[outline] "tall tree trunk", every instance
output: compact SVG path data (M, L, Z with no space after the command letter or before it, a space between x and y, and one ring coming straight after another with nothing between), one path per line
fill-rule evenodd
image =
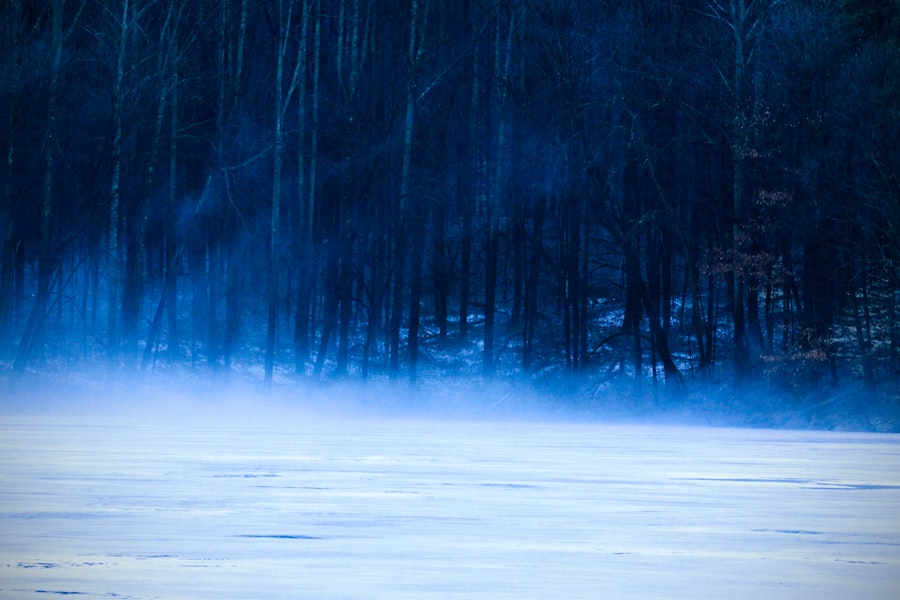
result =
M179 62L176 57L172 62L171 79L171 90L169 122L169 150L168 181L166 203L166 225L164 233L165 279L163 294L168 319L166 337L167 353L171 361L175 361L180 354L180 337L178 329L178 283L177 276L180 271L182 254L179 248L177 225L178 203L177 192L179 153L178 135L179 121L179 91L180 85Z
M13 367L14 373L22 374L37 345L42 344L47 306L50 297L52 279L56 269L51 236L51 229L53 214L53 197L55 156L57 147L56 134L57 102L59 76L62 65L62 16L64 0L52 0L51 5L50 23L51 27L48 62L50 67L50 79L47 91L48 95L47 124L44 137L43 184L41 194L40 224L39 228L38 285L27 323L19 344Z
M277 340L279 317L280 283L279 277L281 244L280 239L282 188L282 173L284 160L285 128L286 110L293 94L300 84L301 62L296 62L291 78L285 87L287 51L293 25L294 0L277 0L277 25L274 114L274 131L272 192L267 263L267 283L266 287L267 309L267 328L264 370L264 386L270 388L273 381L273 372L278 340Z
M420 320L422 293L423 257L425 246L425 233L422 215L415 215L411 222L413 240L411 246L411 257L409 335L408 347L409 367L409 377L411 381L415 381L417 377L417 369L419 352Z
M310 0L303 0L301 28L297 61L300 73L300 92L298 96L298 125L297 136L299 152L298 161L298 195L297 220L294 231L296 252L296 263L299 271L294 328L295 367L296 373L304 373L310 350L310 318L311 282L314 276L312 267L315 194L316 137L318 100L317 96L320 34L320 22L317 3ZM308 98L307 85L309 65L308 47L309 27L314 4L316 8L312 59L313 63L312 124L308 126Z
M726 24L732 32L734 48L731 88L733 98L732 137L732 247L735 263L732 275L732 296L731 300L733 315L736 384L740 387L747 374L749 355L746 332L746 321L745 302L746 288L744 274L739 264L740 258L747 252L745 227L746 209L746 156L750 149L750 131L751 123L749 89L747 77L753 54L755 37L759 32L759 17L754 14L754 0L729 0L726 6L713 2L714 11Z
M146 168L144 192L137 206L133 207L129 221L129 232L127 245L125 291L123 302L123 336L126 360L130 363L137 355L137 342L143 293L143 277L147 217L142 208L152 203L153 196L156 192L157 164L164 131L166 109L171 111L169 134L170 164L169 196L166 200L168 208L174 204L172 188L174 166L177 162L177 101L180 22L184 4L170 3L166 8L164 23L160 30L156 72L159 79L159 88L153 132ZM164 276L160 299L149 328L140 365L141 370L146 369L156 348L162 323L163 310L170 292L168 261L163 257Z
M11 38L12 52L8 59L12 66L11 81L12 90L11 99L8 103L7 126L7 146L3 155L6 159L5 172L0 210L6 219L6 224L0 228L2 243L0 250L0 358L6 354L6 340L11 338L16 292L13 284L16 260L20 245L14 234L18 210L18 203L13 194L13 177L17 170L17 115L21 90L23 51L23 30L22 19L23 3L18 0L10 0L10 18L12 25Z
M494 353L496 302L499 246L499 216L497 216L497 208L493 206L493 202L489 200L486 210L486 217L488 225L486 245L485 268L485 293L483 347L483 371L486 376L493 376L495 372Z
M501 83L495 86L492 101L492 116L497 128L495 146L493 170L490 176L486 211L487 231L485 269L485 310L483 368L485 375L493 376L496 370L494 345L495 337L496 303L501 217L506 196L506 171L505 164L508 159L507 135L508 119L506 114L513 34L515 27L515 13L510 11L507 23L503 23L497 14L494 47L494 70Z
M327 255L325 262L323 290L324 315L322 332L313 372L315 376L322 373L327 357L327 352L331 337L338 320L339 299L342 293L340 289L341 284L339 271L340 267L339 249L331 248L326 251Z
M354 281L353 266L353 253L351 232L344 230L342 234L339 251L340 255L338 270L338 285L336 301L339 305L338 338L337 365L335 374L339 376L348 376L350 347L350 327L352 316L353 285Z
M525 284L523 326L524 335L523 344L523 367L526 371L532 368L538 316L538 286L540 273L541 257L543 249L543 225L546 200L542 194L533 200L532 215L532 228L530 242L530 252Z
M524 284L526 268L525 248L526 244L526 238L524 208L522 202L517 201L513 209L513 215L510 221L510 247L512 255L512 301L509 322L509 328L511 333L517 330L521 327L524 298Z
M279 271L278 266L280 217L281 209L282 172L284 144L283 136L284 124L283 105L284 101L283 92L284 54L282 50L284 42L284 0L279 0L279 32L275 84L274 137L272 190L267 263L267 285L266 289L267 307L267 329L264 374L264 383L267 388L272 386L277 337L279 290Z
M635 392L640 395L643 384L643 354L641 328L643 317L640 288L642 277L640 269L640 243L639 222L642 211L640 199L638 167L632 158L625 166L625 174L623 196L622 248L624 267L625 301L623 328L630 335L632 342L632 361L634 372Z
M393 277L393 285L389 325L389 367L390 377L395 378L399 373L399 362L400 334L402 319L405 282L406 252L406 239L405 224L400 219L392 225L394 230L393 239L394 244L393 259L394 270Z
M403 226L409 229L411 237L410 288L410 303L408 337L407 342L409 377L415 381L418 355L420 306L422 283L422 253L424 249L422 216L420 212L424 208L411 198L412 158L416 121L416 105L418 90L418 61L422 44L419 29L419 0L412 0L411 5L408 47L407 52L409 67L406 94L406 106L400 190L400 209ZM427 4L423 11L427 12Z
M135 211L140 224L137 239L129 238L126 274L126 291L123 303L123 331L128 355L136 355L136 346L143 292L143 256L145 252L146 217L141 210L142 206L150 204L156 191L157 164L162 141L167 107L171 111L169 135L170 170L169 196L166 200L168 213L174 203L172 190L174 166L177 162L176 124L178 75L179 29L182 6L171 2L166 8L164 25L160 29L158 54L156 67L160 85L149 157L147 161L144 195L142 203ZM163 284L159 301L148 331L140 365L141 370L146 370L156 349L162 325L163 312L170 295L169 269L167 257L163 256ZM164 241L163 254L168 249ZM134 256L136 249L139 256Z
M120 359L119 320L119 287L122 282L122 268L120 255L121 191L121 175L123 163L123 144L125 88L126 54L133 16L131 0L122 0L121 15L113 96L114 104L113 108L112 177L110 188L109 227L107 239L108 317L108 337L107 341L111 363L114 367Z
M137 351L137 342L141 303L143 292L142 230L140 212L142 203L137 199L132 199L132 204L126 214L124 226L125 245L121 317L121 355L124 365L130 369L134 368Z
M384 271L387 254L386 242L381 235L375 235L369 245L372 259L370 263L370 285L368 318L366 326L366 337L364 343L361 369L363 378L368 378L370 368L372 351L376 344L377 339L382 326L382 311L384 307L384 298L390 284L390 277Z
M744 215L745 163L743 154L748 150L749 138L747 131L749 124L744 106L746 93L745 74L747 59L745 51L745 0L732 0L731 8L734 37L734 78L733 85L735 106L734 111L734 135L736 135L733 165L733 227L732 236L735 261L733 289L733 308L734 330L735 364L739 384L743 380L747 370L748 350L746 340L746 331L744 305L744 277L738 261L745 251L744 244Z
M298 373L303 372L311 349L314 332L312 325L312 302L317 274L316 255L314 250L316 225L317 170L318 148L319 81L320 65L321 28L320 3L315 1L315 20L312 62L311 123L309 137L308 177L304 178L307 182L305 216L305 230L303 247L304 257L302 264L306 275L302 280L305 284L298 287L297 313L295 323L295 368ZM305 157L301 151L301 166Z
M442 343L446 341L448 330L448 298L450 291L449 271L447 257L447 227L446 200L442 197L437 200L433 211L431 228L433 235L433 282L435 320L438 330L439 339Z
M342 15L349 8L348 19L340 24L342 43L338 51L338 75L344 85L341 99L344 118L344 136L339 202L334 211L335 237L340 255L338 261L340 271L337 301L339 305L337 375L347 375L349 362L351 322L353 318L354 286L356 279L355 254L355 228L358 221L360 188L361 184L359 161L362 147L360 137L361 122L358 114L361 110L358 90L368 31L368 14L364 20L360 17L361 0L351 0L353 6L346 7L346 1L341 2Z
M471 82L471 92L468 108L468 118L464 168L460 170L462 177L460 187L462 191L460 208L462 221L460 260L459 327L460 340L464 342L468 340L471 294L473 239L473 220L476 207L482 196L484 183L482 139L483 133L481 126L483 88L482 84L483 70L481 59L482 45L480 31L480 25L473 16L471 24L471 49L472 53Z
M582 245L578 277L580 282L579 313L580 328L579 345L579 365L582 369L587 366L587 359L589 354L588 345L589 334L588 319L591 264L590 266L590 255L591 226L590 213L586 198L581 197L581 227Z

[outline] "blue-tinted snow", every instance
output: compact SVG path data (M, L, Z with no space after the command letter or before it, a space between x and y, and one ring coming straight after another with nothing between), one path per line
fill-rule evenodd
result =
M390 420L327 421L299 416L245 426L153 422L98 425L36 417L0 417L0 597L19 599L71 594L84 598L268 598L570 598L893 599L900 588L900 436L892 435L619 425Z

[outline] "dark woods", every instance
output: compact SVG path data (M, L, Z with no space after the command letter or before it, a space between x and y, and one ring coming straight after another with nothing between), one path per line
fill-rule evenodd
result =
M582 374L598 389L611 385L664 399L715 388L733 397L761 382L788 399L819 402L839 385L852 384L859 399L897 401L900 354L900 8L894 0L721 0L673 2L358 0L114 0L5 0L0 18L0 141L3 158L0 197L0 360L12 374L103 360L115 370L146 371L180 363L222 372L258 367L266 383L287 370L312 376L393 377L457 373L544 379Z

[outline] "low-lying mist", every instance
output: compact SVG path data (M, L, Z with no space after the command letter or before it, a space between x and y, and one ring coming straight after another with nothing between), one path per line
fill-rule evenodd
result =
M39 417L96 422L187 423L198 426L288 426L294 423L356 419L428 419L613 422L765 428L900 432L900 413L897 404L875 399L861 403L862 390L832 390L814 402L800 402L767 389L745 389L739 396L727 387L668 396L650 383L642 386L601 382L585 377L490 379L479 376L443 375L421 376L414 382L399 378L337 379L284 375L267 387L256 374L212 373L201 370L125 375L100 368L94 371L81 370L56 377L32 374L16 378L0 372L0 416Z

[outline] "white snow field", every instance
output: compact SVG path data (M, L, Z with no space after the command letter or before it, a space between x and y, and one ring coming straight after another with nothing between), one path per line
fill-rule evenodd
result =
M556 599L900 599L900 435L624 425L391 420L325 421L292 419L242 426L150 423L95 425L46 417L0 417L0 597L18 599L70 595L86 598L187 599L551 598Z

